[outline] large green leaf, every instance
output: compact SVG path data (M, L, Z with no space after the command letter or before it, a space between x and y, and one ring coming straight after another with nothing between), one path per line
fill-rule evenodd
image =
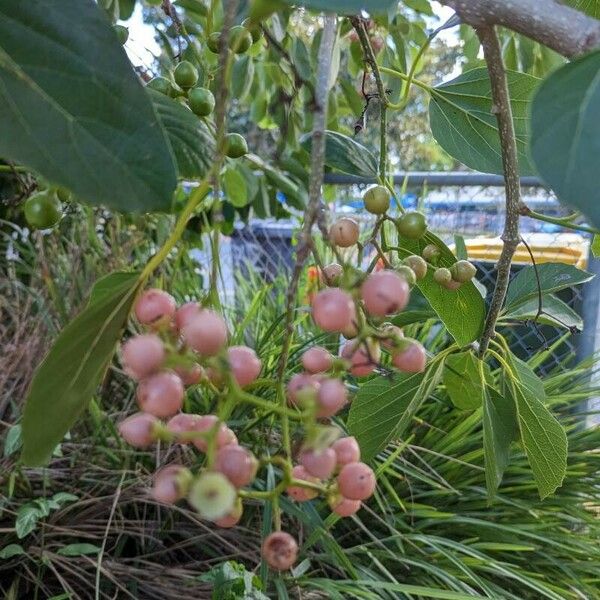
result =
M559 263L544 263L536 266L528 266L521 269L510 283L506 298L505 305L507 309L522 303L531 298L538 298L541 290L541 295L555 292L591 281L594 275L570 265Z
M443 378L443 382L450 397L453 403L457 408L465 410L473 410L478 408L482 405L484 392L484 387L485 383L482 378L482 372L480 368L481 361L470 351L467 351L449 355L446 359L446 363ZM484 364L482 368L487 370L487 365Z
M158 116L163 127L167 134L177 165L178 175L183 178L198 179L204 177L214 162L215 146L215 141L214 137L203 120L179 103L155 90L147 89L150 94Z
M452 156L470 168L483 172L502 174L503 170L497 120L492 110L491 87L486 68L478 68L466 72L450 81L432 89L429 111L432 133L440 145ZM518 151L519 168L521 175L535 174L528 158L529 113L532 94L540 80L524 73L508 71L507 75Z
M26 402L23 419L23 460L27 465L36 466L44 464L49 458L53 450L72 426L93 395L109 363L130 311L139 283L139 273L117 273L109 274L96 283L87 307L65 327L37 370L30 388Z
M483 410L483 437L486 484L489 498L493 498L497 491L510 458L510 446L517 433L517 425L516 408L512 397L505 398L492 387L486 386L484 391Z
M563 0L563 3L567 4L580 11L584 12L597 19L600 19L600 0Z
M536 296L514 306L503 315L502 319L508 321L516 320L523 321L528 321L534 319L541 324L549 325L571 329L576 329L580 331L583 329L583 319L570 307L564 302L552 294L546 294L542 296L542 312L538 316L539 308L539 298Z
M377 161L375 157L368 149L351 138L340 133L332 131L326 131L325 164L330 167L349 174L367 177L374 177L377 173ZM301 144L310 154L312 140L311 133L303 137Z
M596 51L569 63L554 72L542 83L533 101L531 121L531 156L540 175L553 189L560 201L580 210L598 227L600 226L600 189L597 183L597 174L600 168L600 118L600 51Z
M567 454L567 437L564 429L544 404L545 395L541 381L526 363L512 355L508 359L516 377L509 382L515 403L521 441L527 455L541 499L551 494L561 485L566 472Z
M50 181L70 189L79 198L93 204L102 204L123 211L169 210L176 181L175 165L165 135L148 97L135 74L103 10L93 0L41 0L22 2L0 1L0 155L32 168Z
M349 430L358 440L364 460L368 461L375 457L393 438L402 436L420 406L430 396L439 380L444 363L440 361L424 373L414 374L395 373L392 377L382 376L373 379L361 386L351 405L348 421Z
M464 346L477 339L481 334L485 320L485 302L477 288L472 282L463 284L457 291L447 290L433 280L433 270L429 269L426 277L417 282L417 286L429 302L433 309L459 345ZM429 244L435 244L440 250L441 254L438 262L439 266L449 267L457 261L451 251L438 237L431 233L428 233L419 241L405 239L401 240L403 257L412 254L421 255L424 247Z
M295 6L303 6L310 9L327 11L341 14L349 15L359 14L362 10L372 14L383 14L388 12L391 8L397 4L396 0L284 0L287 4Z

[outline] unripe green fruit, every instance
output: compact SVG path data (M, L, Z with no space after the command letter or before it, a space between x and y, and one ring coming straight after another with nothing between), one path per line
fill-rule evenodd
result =
M165 95L169 96L172 94L173 88L171 82L166 78L158 76L152 79L147 83L147 87L155 90Z
M188 501L199 513L204 518L213 521L221 518L228 514L233 508L235 504L237 495L235 488L223 474L214 472L203 472L200 476L195 479L191 485L188 494Z
M54 226L60 221L62 214L62 206L56 195L52 192L48 191L44 191L33 195L27 199L24 205L24 212L25 218L29 226L36 229L47 229Z
M243 156L248 153L248 148L247 143L243 136L239 134L235 133L230 133L225 136L225 151L226 155L230 158L239 158Z
M174 79L177 85L184 89L192 88L197 83L198 77L198 73L196 68L190 61L181 61L176 67L174 71Z
M423 249L422 254L423 259L429 262L435 262L439 258L441 253L438 247L434 244L429 244Z
M216 54L219 54L219 49L221 34L220 32L213 32L206 41L207 46L210 51Z
M400 265L394 268L396 273L405 279L408 284L412 287L416 284L417 278L415 273L412 268L406 265Z
M129 31L127 27L117 24L113 26L115 33L116 33L120 43L123 45L127 42L129 34Z
M65 188L61 187L55 188L55 192L58 198L61 202L68 202L70 199L71 195L70 191Z
M367 190L364 195L363 198L366 210L373 214L384 214L388 209L390 205L390 195L387 189L383 186L377 185Z
M411 255L403 260L404 264L411 268L415 275L417 280L419 280L425 277L427 273L427 264L425 260L421 257L417 255Z
M252 39L253 43L255 43L262 38L263 34L262 28L258 24L253 24L249 18L248 18L243 21L242 25L250 32Z
M441 285L445 285L452 280L452 275L449 269L445 268L439 268L435 270L433 275L434 279L437 283Z
M427 229L427 223L424 215L419 212L408 212L400 217L397 222L397 228L399 235L400 235L409 239L417 240L423 237Z
M461 260L451 266L450 270L452 274L452 277L456 282L465 283L471 280L475 276L476 272L476 268L473 264L466 260Z
M229 34L229 48L237 54L243 54L248 51L253 42L250 32L242 25L231 27Z
M189 105L191 110L197 115L201 117L208 116L214 110L215 104L215 98L209 89L198 87L190 90L188 94Z

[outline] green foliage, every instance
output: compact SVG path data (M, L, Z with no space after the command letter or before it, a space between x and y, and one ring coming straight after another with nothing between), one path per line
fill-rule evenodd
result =
M583 319L569 306L557 297L552 294L544 294L541 298L541 307L539 297L534 297L514 305L513 307L507 309L502 318L505 322L518 321L529 321L534 319L541 324L545 324L553 326L579 330L583 330Z
M62 492L58 492L50 498L38 498L20 507L16 514L15 523L15 532L18 539L24 538L33 532L37 527L39 520L46 517L54 510L61 508L61 505L70 502L76 501L78 497L68 493Z
M323 10L343 14L353 15L359 13L363 10L371 14L383 14L392 9L396 4L395 0L303 0L291 2L285 1L291 5L299 5L319 11Z
M69 189L81 199L94 204L102 204L124 211L168 210L176 181L172 156L149 99L138 81L114 32L102 12L92 0L86 0L75 5L67 0L58 0L50 4L36 2L6 3L0 7L0 94L4 108L0 113L0 154L28 166L53 182Z
M565 0L564 4L567 4L580 11L584 12L597 19L600 19L600 4L599 0Z
M485 382L482 376L488 367L477 358L472 351L467 351L449 355L446 359L443 382L453 403L458 409L471 410L479 408L483 403Z

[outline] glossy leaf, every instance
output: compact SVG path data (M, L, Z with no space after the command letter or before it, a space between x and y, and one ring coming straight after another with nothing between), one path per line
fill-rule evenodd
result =
M449 355L446 359L443 381L451 400L456 407L463 410L473 410L480 407L483 401L484 389L485 382L482 379L480 368L480 361L471 351L467 351ZM488 366L484 364L484 369Z
M600 110L600 51L595 51L571 62L553 72L541 85L533 101L531 123L531 156L540 175L557 195L560 201L580 210L598 227L600 223L600 190L597 184L597 174L600 167L600 155L598 143L600 136L600 121L598 117Z
M327 166L349 174L368 177L374 177L377 173L377 161L375 157L368 149L351 138L340 133L332 131L326 131L325 163ZM304 149L310 153L311 147L311 135L309 134L303 138L301 143Z
M246 205L249 201L245 179L235 168L228 167L223 174L222 178L223 182L223 186L226 198L234 207L240 208Z
M322 11L334 12L339 14L348 15L359 14L362 10L372 14L385 14L396 4L396 0L292 0L284 0L287 4L295 6L303 6L307 8Z
M503 319L507 321L515 320L526 321L535 319L538 323L571 329L573 328L581 331L583 328L583 319L570 307L564 302L552 294L547 294L542 297L542 311L539 315L539 298L535 297L531 298L520 304L516 305L505 313Z
M79 198L93 204L102 204L121 211L169 210L176 183L175 167L166 137L148 96L141 85L103 10L93 0L55 0L31 2L0 2L0 139L0 155L30 167L52 182L70 189Z
M180 178L199 179L204 177L213 164L215 149L215 140L204 121L176 101L155 90L147 89L150 95L160 121L166 132L177 164L177 170Z
M101 293L92 294L93 301L72 321L62 331L37 370L30 388L26 402L23 419L23 449L22 458L26 465L36 466L44 464L91 399L114 353L115 347L128 317L139 283L139 273L113 273L100 280L95 287L100 286Z
M505 305L508 309L529 299L539 297L540 289L542 294L552 293L590 281L594 275L571 265L560 263L545 263L535 266L528 266L521 269L510 283L506 298Z
M429 111L432 133L440 145L453 157L469 167L482 172L503 174L497 119L492 110L491 88L486 68L477 68L466 72L454 79L432 89ZM519 167L521 175L535 174L528 157L529 125L529 114L532 94L540 81L536 78L527 74L509 71L507 75L517 143Z

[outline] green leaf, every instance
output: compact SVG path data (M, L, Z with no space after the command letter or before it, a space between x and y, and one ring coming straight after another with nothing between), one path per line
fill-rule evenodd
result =
M515 439L517 432L517 425L516 408L512 397L505 398L492 387L486 386L484 390L483 411L483 439L485 472L488 495L490 500L494 497L502 480L504 472L509 463L511 442Z
M531 298L520 304L515 305L503 315L502 319L507 321L514 320L518 320L527 321L535 319L538 323L571 329L575 329L581 331L583 328L583 319L570 307L564 302L552 294L547 294L542 297L542 308L543 312L538 316L539 302L539 298L535 297Z
M43 512L35 505L31 504L27 504L18 509L15 522L15 533L20 540L36 529L39 518L43 516Z
M292 52L293 54L293 62L301 77L306 81L310 81L312 77L312 66L309 52L306 46L300 37L296 37L293 42Z
M353 15L365 11L372 15L377 14L385 14L397 3L396 0L284 0L287 4L295 6L303 6L310 9L321 11L326 11L346 15Z
M122 211L168 210L176 183L175 167L166 137L150 102L102 9L93 0L56 0L52 2L0 2L0 105L0 155L32 168L50 181L69 189L79 198L93 204L103 204Z
M4 441L4 455L5 457L9 456L18 450L19 450L22 444L22 428L20 424L15 424L9 428Z
M598 258L600 255L600 235L596 234L595 234L592 241L591 248L592 253L595 258Z
M244 56L238 57L233 67L231 90L232 97L236 98L242 103L246 98L251 89L254 77L254 61L247 53Z
M586 13L591 16L597 19L600 19L600 0L563 0L563 4L567 4L580 11Z
M373 379L361 386L351 405L348 421L348 429L358 440L364 461L368 461L375 457L392 439L401 437L424 401L431 395L440 378L443 367L443 360L426 369L425 373L413 374L395 373L392 377L382 376Z
M25 551L21 545L17 544L9 544L0 550L0 559L8 559L18 555L22 555L25 554Z
M480 368L480 361L471 351L467 351L449 355L446 359L446 363L443 378L443 382L454 405L461 410L473 410L478 408L482 405L484 392L484 381L482 380ZM488 367L484 363L484 368Z
M240 208L244 206L250 201L247 192L246 183L244 177L235 168L229 167L224 172L222 178L225 195L228 201L234 206Z
M426 277L418 281L417 285L449 332L460 346L465 346L479 337L482 332L485 319L485 302L477 288L472 282L462 284L460 288L455 291L447 290L433 280L433 270L429 269ZM441 239L431 233L427 233L421 240L416 241L403 238L401 242L404 256L415 254L421 255L424 247L429 244L435 244L440 250L441 254L438 262L439 266L449 267L457 261L454 255Z
M432 310L404 310L392 319L392 323L398 327L402 327L414 323L421 323L429 319L436 318L437 316L435 312Z
M452 156L470 168L483 172L503 174L497 119L492 110L491 88L486 68L477 68L466 72L454 79L432 89L429 111L431 128L433 135L440 145ZM536 77L508 70L507 75L517 143L519 168L521 175L535 174L528 158L529 122L529 113L532 95L539 82Z
M111 359L129 314L139 283L139 273L114 273L103 278L93 287L101 289L102 293L92 291L92 298L97 297L78 316L65 327L35 373L27 398L22 423L24 444L22 458L25 464L32 466L42 465L49 459L55 446L61 441L92 397Z
M464 236L457 234L454 235L455 249L455 254L458 260L468 260L468 252L466 246Z
M78 496L67 492L57 492L52 497L52 501L59 506L64 503L77 501L79 499Z
M600 154L597 149L600 136L600 121L597 117L600 111L600 51L595 51L571 62L553 72L541 85L533 101L531 121L531 156L540 175L556 194L561 202L580 210L587 215L596 227L600 226L600 189L597 184L597 174L600 167Z
M528 365L513 355L507 358L517 379L511 379L509 383L515 403L521 441L527 455L541 499L553 493L562 483L566 472L567 456L567 437L564 429L544 404L545 395L542 383Z
M203 178L212 166L214 160L215 146L215 140L205 122L189 110L176 101L155 90L147 89L150 95L160 121L166 132L177 164L177 171L181 178L198 179Z
M330 167L349 174L368 177L372 177L377 175L377 161L375 157L368 149L351 138L340 133L329 130L325 132L326 137L325 164ZM306 151L310 153L312 142L311 133L302 138L301 144Z
M94 555L100 552L100 547L89 543L74 543L61 547L57 552L59 555L72 557L88 555Z
M531 298L539 298L539 293L544 294L552 293L590 281L594 275L570 265L559 263L545 263L535 266L528 266L521 269L510 283L505 302L506 309L513 307Z

